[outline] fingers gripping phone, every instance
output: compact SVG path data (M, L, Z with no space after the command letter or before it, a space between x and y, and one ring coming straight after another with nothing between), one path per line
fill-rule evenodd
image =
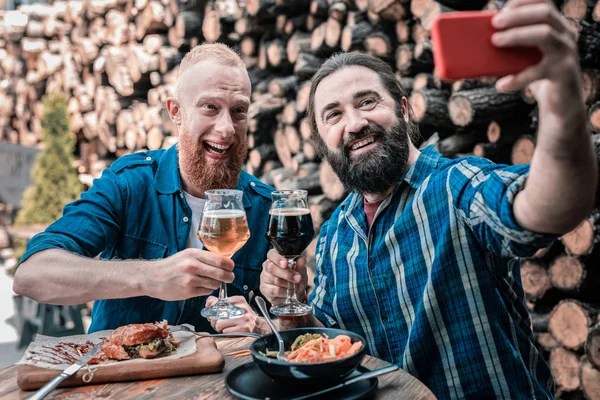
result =
M435 66L437 72L441 79L446 80L469 79L489 76L500 77L521 72L528 67L538 64L542 60L542 55L538 48L530 47L498 48L491 43L491 36L496 30L493 26L491 21L496 11L466 11L464 12L454 12L441 14L434 22L431 33Z

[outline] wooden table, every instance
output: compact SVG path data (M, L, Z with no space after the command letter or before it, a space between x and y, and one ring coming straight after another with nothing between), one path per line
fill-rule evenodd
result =
M222 373L140 381L93 385L61 389L56 389L45 399L67 399L71 400L98 399L108 400L145 399L155 398L160 399L236 399L227 390L224 385L224 379L228 372L240 365L251 361L251 357L234 358L226 355L226 363ZM403 370L399 370L379 377L378 390L373 398L378 400L403 398L435 400L436 398L425 385ZM17 366L11 366L0 371L0 399L25 399L35 393L21 391L17 385ZM253 339L216 339L217 347L224 354L237 350L248 348ZM370 369L377 369L390 364L373 357L366 356L362 365Z

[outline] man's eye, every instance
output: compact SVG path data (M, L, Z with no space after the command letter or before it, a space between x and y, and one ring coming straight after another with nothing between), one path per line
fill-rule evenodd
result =
M244 114L248 111L246 109L242 108L237 108L233 111L236 113L240 114Z
M363 106L368 106L373 104L377 102L373 99L369 99L371 98L367 99L364 99L360 104L361 108Z
M215 110L218 108L215 105L211 104L204 104L203 107L211 110Z
M326 120L330 121L332 118L334 118L341 114L340 113L339 111L333 111L328 114L327 113Z

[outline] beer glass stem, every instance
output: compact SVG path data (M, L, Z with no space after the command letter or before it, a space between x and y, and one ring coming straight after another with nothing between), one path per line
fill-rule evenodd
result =
M230 306L227 293L227 285L225 282L221 282L219 293L218 301L217 304L219 304L223 306ZM226 255L224 256L230 259L231 259L232 255Z
M291 282L288 282L287 289L287 301L290 302L298 302L297 296L295 288L295 284ZM295 271L296 267L296 262L295 258L291 258L289 259L288 260L288 268Z
M226 303L227 301L227 288L226 283L222 282L221 281L221 285L219 293L219 300L217 300L221 303Z

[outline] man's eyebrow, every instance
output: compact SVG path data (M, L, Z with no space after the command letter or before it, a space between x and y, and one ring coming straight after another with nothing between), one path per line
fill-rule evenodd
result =
M371 95L376 97L376 98L380 99L381 97L378 92L375 91L370 89L364 89L366 90L361 90L357 92L353 95L353 98L356 99L364 97Z
M216 94L200 94L196 99L194 102L194 105L197 106L201 103L205 101L214 101L223 100L223 97ZM248 108L250 104L249 100L243 97L240 97L235 99L235 105L238 106L242 106Z
M324 114L328 111L333 109L339 106L341 104L337 101L329 103L328 104L324 106L321 112L321 119L323 122L324 116Z
M247 108L250 106L250 102L248 99L244 98L240 98L235 100L236 104L237 105L239 106L240 105L246 108Z
M211 94L201 94L195 99L194 104L194 105L198 106L201 102L210 100L214 100L218 98L219 97Z

